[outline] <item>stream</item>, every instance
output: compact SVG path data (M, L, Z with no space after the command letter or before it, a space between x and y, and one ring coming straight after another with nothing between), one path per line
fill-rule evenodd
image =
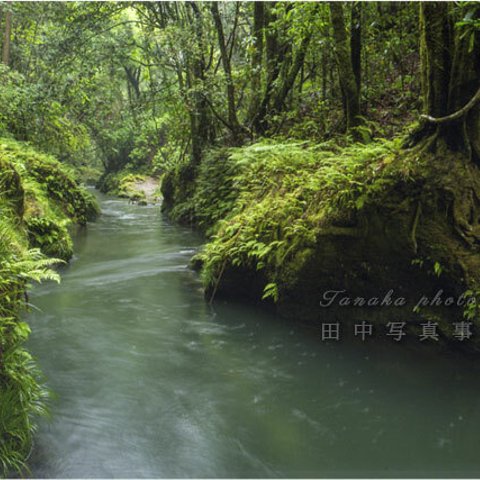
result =
M159 206L142 207L100 195L103 215L76 237L76 256L64 271L61 285L50 283L33 288L30 301L37 307L27 316L33 332L27 346L37 360L55 396L51 403L51 419L41 419L29 463L32 478L136 477L321 477L480 476L480 367L458 356L411 350L392 341L322 342L317 331L242 304L218 302L211 308L204 300L199 276L187 268L188 261L203 240L189 229L172 225L162 218Z

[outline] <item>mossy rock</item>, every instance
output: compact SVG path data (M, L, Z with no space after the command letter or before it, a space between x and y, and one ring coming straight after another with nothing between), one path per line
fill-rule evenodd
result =
M139 189L138 185L146 181L148 177L145 175L132 173L130 172L123 171L119 172L106 174L97 185L97 186L102 192L112 194L122 198L127 199L139 205L148 205L148 200L144 191Z
M73 255L73 243L67 228L63 225L51 219L44 217L31 217L26 223L31 247L39 248L45 255L66 261L70 260Z
M169 208L174 213L186 209L197 222L214 226L210 229L211 239L201 254L202 274L208 296L240 297L261 304L265 296L269 306L274 298L278 314L304 321L317 322L327 319L340 319L350 325L357 320L371 321L381 326L388 318L409 322L412 332L418 331L421 323L433 319L438 323L442 342L447 345L475 350L480 348L480 342L461 343L453 338L453 322L461 322L467 312L464 307L426 307L413 311L421 295L432 299L441 289L444 297L458 298L467 290L480 297L480 176L478 167L460 155L441 148L434 153L402 150L400 141L338 146L331 142L322 145L296 144L259 144L231 150L221 168L207 163L201 167L189 200L174 192L181 186L175 173L167 176L164 191L180 201ZM368 309L348 308L335 305L325 310L319 306L327 290L345 291L352 298L374 298L385 294L390 288L408 303L400 309L372 308ZM213 193L202 186L210 183L215 186L214 203L209 200ZM472 320L475 328L480 329L480 322L477 314Z
M0 139L0 167L3 195L14 208L19 220L24 222L28 230L28 236L32 247L39 247L46 255L68 260L73 254L72 242L67 226L71 223L83 225L97 217L100 212L98 202L92 193L88 191L77 182L73 170L60 163L52 157L38 152L28 145L9 139Z
M131 192L128 198L132 201L135 202L145 202L146 204L146 197L144 192L142 191L131 191Z
M195 189L195 183L197 176L198 167L190 162L186 162L179 165L173 170L165 174L162 179L161 192L163 197L162 210L176 222L184 224L191 225L196 223L195 206L193 197Z

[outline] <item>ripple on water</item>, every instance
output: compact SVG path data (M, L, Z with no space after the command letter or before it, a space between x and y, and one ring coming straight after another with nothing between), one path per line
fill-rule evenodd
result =
M52 404L52 421L41 421L30 464L34 478L141 477L208 477L397 476L410 472L420 475L478 476L480 461L477 445L480 422L478 369L466 360L437 357L373 343L369 346L350 344L326 345L312 331L244 305L219 302L212 308L205 303L198 276L187 269L188 260L202 242L190 229L173 226L161 219L158 208L137 207L122 200L103 199L101 219L89 226L87 235L76 239L76 259L64 272L62 285L46 284L34 289L32 300L38 308L28 315L33 331L29 345L58 397Z

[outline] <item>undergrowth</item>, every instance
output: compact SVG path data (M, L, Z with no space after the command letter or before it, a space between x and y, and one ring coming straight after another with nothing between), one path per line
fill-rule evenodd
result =
M0 476L9 476L14 471L23 476L28 469L25 463L30 451L35 430L35 417L46 414L47 390L35 362L23 346L30 333L29 325L20 318L29 305L27 293L31 283L47 280L59 282L59 275L52 268L72 256L72 242L68 228L74 224L83 225L98 214L98 206L93 196L78 184L72 171L51 157L37 152L25 144L1 138L0 143Z
M70 225L85 225L87 221L95 219L99 212L99 207L93 195L77 183L73 169L60 163L50 156L39 153L27 145L7 139L0 139L0 175L5 187L6 196L17 203L32 246L40 248L44 254L67 260L73 255L73 248L69 230Z
M200 167L194 193L185 205L176 208L188 208L192 216L211 238L199 258L203 265L202 275L207 288L212 288L220 278L225 268L232 267L262 272L267 281L263 295L278 300L283 286L292 283L297 273L308 260L322 235L335 232L354 233L355 217L358 211L371 205L384 202L391 186L396 182L418 181L424 167L421 161L413 156L409 161L399 160L400 139L378 141L366 145L355 143L340 145L334 141L313 145L304 142L275 144L265 142L242 148L210 152Z
M27 305L26 291L31 281L51 280L58 281L60 277L50 268L59 261L46 258L39 250L30 248L25 232L17 215L2 195L0 201L0 420L0 475L6 476L13 471L20 473L26 470L25 460L31 447L32 437L35 431L35 417L46 414L46 403L48 396L48 391L44 385L39 371L31 356L23 346L30 332L29 326L21 320L21 315Z

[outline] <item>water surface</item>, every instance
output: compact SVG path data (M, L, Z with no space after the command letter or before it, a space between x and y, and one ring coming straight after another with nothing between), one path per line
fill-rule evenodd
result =
M28 316L33 331L29 345L57 396L52 405L52 420L42 420L30 461L32 476L44 478L101 477L265 477L480 476L480 388L478 368L470 361L378 342L322 343L315 330L302 327L249 307L236 304L221 304L211 308L205 303L198 276L187 268L187 262L202 240L191 231L163 221L157 207L140 207L102 196L103 216L76 239L76 257L65 271L61 285L49 284L36 288L31 297L38 310Z

